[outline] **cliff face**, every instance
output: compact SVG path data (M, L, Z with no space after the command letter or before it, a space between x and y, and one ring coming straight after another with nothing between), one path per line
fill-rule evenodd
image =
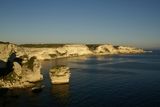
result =
M60 49L66 52L61 54L65 54L68 58L68 56L75 56L88 55L92 54L92 53L86 45L66 45L64 46ZM58 50L58 49L57 50L58 52L62 53L59 51Z
M13 44L9 43L2 43L1 41L0 46L0 60L6 62L9 57L11 53L17 51L17 46Z
M36 59L42 60L47 59L51 59L52 57L52 56L56 55L56 52L54 48L27 48L23 47L25 48L21 47L22 48L18 50L21 50L17 52L17 55L20 56L27 55L29 58L35 56L38 58ZM23 52L22 50L23 48Z
M60 58L74 56L89 55L93 54L92 53L86 45L64 45L63 47L53 48L28 48L24 47L23 50L25 51L19 51L17 54L20 56L24 55L22 54L26 54L30 57L35 56L39 59L42 60L47 59L51 59Z
M67 57L75 56L90 55L99 55L116 54L131 54L144 53L144 50L131 47L119 46L115 46L106 44L104 45L100 45L98 46L94 49L91 48L93 47L89 47L86 45L65 45L61 47L53 48L29 48L23 47L23 50L25 51L20 51L16 54L19 54L19 56L23 56L21 55L26 54L30 57L35 56L39 59L42 60L47 59L51 59Z
M118 53L118 49L117 49L112 45L101 45L97 47L94 52L96 52L94 53L98 55L101 54L117 54Z
M118 49L119 53L130 54L130 53L133 54L139 53L143 53L146 52L142 49L138 49L133 47L119 46Z
M30 57L29 59L24 49L14 44L8 43L2 43L1 41L0 46L0 87L10 88L19 87L26 87L34 84L31 82L35 82L41 80L43 77L40 72L41 66L40 62L34 57ZM19 52L24 54L21 54L19 57L18 54Z
M13 58L13 60L9 60L8 58L7 65L7 66L1 70L0 81L0 87L7 88L18 88L29 87L34 85L33 82L39 81L43 79L43 77L40 72L41 66L40 62L34 57L33 57L29 59L27 59L23 58L25 59L15 58L17 57Z
M34 85L33 82L39 81L39 80L43 79L43 76L42 76L40 71L41 67L39 60L50 59L60 58L76 56L89 55L98 55L117 54L131 54L142 53L146 52L144 50L131 47L119 46L115 46L107 44L103 45L62 45L58 47L42 47L44 48L38 47L39 48L17 46L17 45L9 43L4 43L0 42L0 87L10 88L19 87L26 87ZM65 83L69 82L70 72L69 74L68 68L63 68L63 67L59 69L52 69L50 73L50 77L52 81L52 83ZM60 72L56 72L59 71L60 69Z
M22 47L12 44L9 43L7 44L0 43L0 58L1 60L6 62L7 60L7 59L12 52L17 52L16 54L18 57L26 55L30 58L34 56L36 56L38 60L51 59L67 57L75 56L90 55L99 55L116 54L129 54L144 53L144 50L135 48L134 47L118 46L114 46L109 44L99 45L95 46L97 47L92 46L82 45L66 45L58 47L47 47L39 48L41 47L36 48L28 47Z
M100 54L105 54L103 55L108 54L135 54L142 53L146 52L142 49L135 48L133 47L119 46L115 46L108 44L110 45L101 45L96 48L95 53L99 55Z

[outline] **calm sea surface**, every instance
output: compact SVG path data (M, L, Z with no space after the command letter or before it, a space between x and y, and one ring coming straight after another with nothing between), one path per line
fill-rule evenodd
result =
M44 76L44 80L42 82L46 87L39 93L33 93L30 88L24 89L17 89L5 91L0 91L0 107L160 107L160 52L152 52L154 53L149 53L138 55L121 55L103 56L81 57L69 58L46 61L42 61L42 72ZM48 72L50 68L57 65L68 65L71 69L71 76L69 84L57 85L51 85L49 77Z

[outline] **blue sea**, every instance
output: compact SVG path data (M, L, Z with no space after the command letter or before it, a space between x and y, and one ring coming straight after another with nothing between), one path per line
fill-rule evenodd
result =
M43 61L42 64L42 72L44 76L44 80L41 82L46 86L41 92L37 93L32 93L31 88L21 89L16 89L5 91L0 91L0 107L160 107L160 51L154 51L151 53L140 54L132 55L119 55L97 56L86 56L60 59ZM52 85L50 81L49 75L48 73L49 69L57 65L65 65L70 67L71 73L70 83L68 84L56 85Z

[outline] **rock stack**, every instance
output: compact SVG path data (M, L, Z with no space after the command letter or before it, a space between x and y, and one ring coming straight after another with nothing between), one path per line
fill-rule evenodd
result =
M69 83L70 73L69 67L63 66L58 66L60 67L55 67L51 69L50 70L49 74L51 81L52 84L60 84Z

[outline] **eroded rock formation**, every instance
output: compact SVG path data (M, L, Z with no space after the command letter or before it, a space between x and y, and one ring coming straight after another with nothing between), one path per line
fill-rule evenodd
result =
M101 54L99 55L104 54L117 54L118 53L118 49L117 49L112 45L101 45L97 47L94 52L96 52L94 53L98 55Z
M134 47L120 46L115 46L108 44L104 45L101 45L96 48L94 52L95 52L95 54L99 55L114 54L134 54L142 53L146 52L142 49L134 48Z
M114 46L109 44L105 44L99 45L98 44L94 45L75 44L69 45L56 45L56 47L32 47L32 44L30 47L18 46L14 44L10 43L8 43L0 42L0 87L6 87L10 88L17 87L27 87L33 85L32 81L33 82L41 80L43 77L40 72L41 66L39 60L52 59L68 57L76 56L91 55L98 55L119 54L135 54L143 53L146 52L142 49L134 48L135 47L118 46ZM53 84L62 83L68 83L69 81L70 75L69 68L67 67L58 67L60 68L55 68L51 69L49 74ZM43 46L43 44L40 45Z
M17 51L17 46L14 44L3 42L1 42L0 45L0 60L6 62L7 62L7 61L9 57L12 53Z
M41 66L40 62L35 58L37 57L31 57L30 59L22 58L24 57L19 58L15 57L16 58L10 58L14 56L13 55L9 55L11 56L9 57L5 68L1 71L0 82L0 87L7 88L23 88L32 86L35 84L32 82L36 82L39 81L43 79L43 77L40 72ZM13 54L15 54L14 52ZM25 60L27 61L24 61Z
M47 47L43 48L37 47L39 48L31 47L22 47L24 51L18 51L19 56L23 56L21 55L26 54L30 57L35 56L39 59L41 60L50 59L60 58L76 56L91 55L99 55L116 54L133 54L142 53L146 52L142 49L135 48L131 47L121 46L114 46L109 44L99 45L89 45L91 46L85 45L76 45L72 44L74 45L66 45L58 47Z
M69 67L63 66L59 66L61 67L55 67L51 69L50 70L49 74L51 81L52 84L60 84L69 83L70 76L70 72Z

